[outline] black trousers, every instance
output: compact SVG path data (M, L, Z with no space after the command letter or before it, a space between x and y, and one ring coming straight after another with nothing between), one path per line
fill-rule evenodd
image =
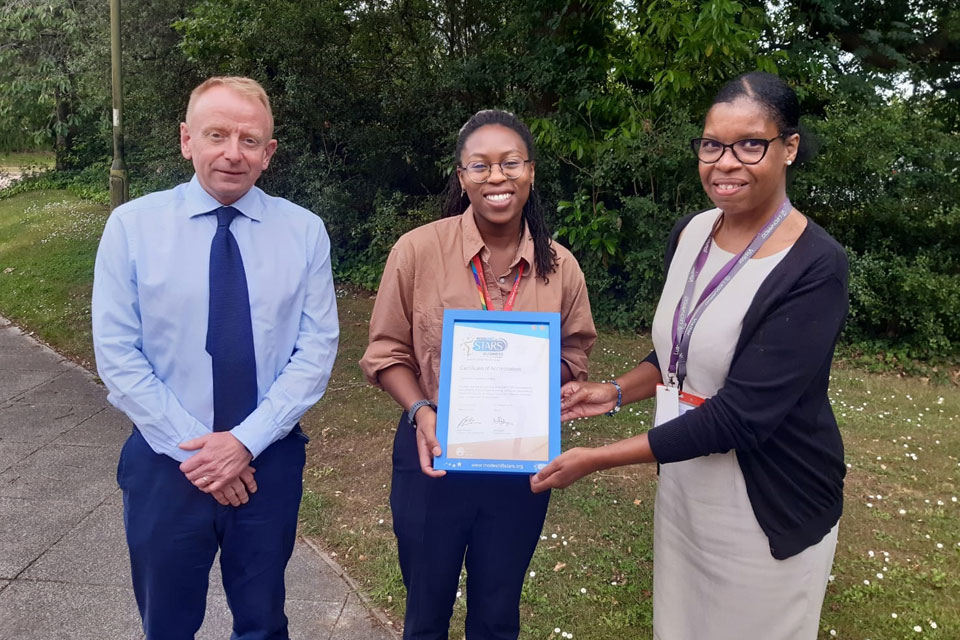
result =
M516 640L519 633L519 602L524 578L541 533L549 501L549 492L534 495L530 489L528 475L516 474L448 472L443 478L432 479L421 472L416 447L416 432L402 414L394 441L392 486L390 499L403 579L407 592L404 640L446 640L462 566L466 562L467 576L466 586L467 600L466 637L470 640Z

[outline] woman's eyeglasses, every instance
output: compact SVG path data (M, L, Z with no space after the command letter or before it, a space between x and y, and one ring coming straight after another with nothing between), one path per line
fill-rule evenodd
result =
M726 144L709 138L693 138L690 143L692 150L700 162L710 164L718 162L728 148L730 149L736 159L743 164L750 165L757 164L763 160L771 142L784 137L782 133L771 139L757 139L753 138L740 140L730 144Z
M527 163L532 162L518 157L510 157L498 163L492 163L488 164L478 161L470 162L465 166L461 166L460 169L466 172L467 176L472 182L480 184L484 183L490 178L493 166L499 166L502 174L507 178L513 180L520 178L524 173Z

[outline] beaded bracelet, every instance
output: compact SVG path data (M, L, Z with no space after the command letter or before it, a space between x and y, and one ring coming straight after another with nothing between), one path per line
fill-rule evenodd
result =
M620 411L622 402L622 389L619 383L615 380L607 380L603 382L609 383L614 385L617 390L617 401L615 407L605 414L609 416L614 416Z

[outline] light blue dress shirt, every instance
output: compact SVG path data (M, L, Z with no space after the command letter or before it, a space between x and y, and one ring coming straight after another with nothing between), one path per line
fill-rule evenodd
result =
M92 306L93 337L98 371L109 391L108 400L131 419L154 451L183 462L196 452L178 449L178 444L213 431L213 388L211 358L205 349L208 316L210 247L218 222L213 212L222 205L206 192L195 177L171 190L149 194L115 209L106 223L96 259ZM269 445L287 435L304 413L323 396L337 351L339 328L330 261L330 241L320 217L303 208L254 187L233 205L242 213L229 226L242 253L250 299L258 384L258 406L240 425L226 425L256 458Z

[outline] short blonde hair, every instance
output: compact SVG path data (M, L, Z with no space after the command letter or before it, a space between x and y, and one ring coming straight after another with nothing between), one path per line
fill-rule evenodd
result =
M196 87L191 93L188 103L186 114L186 120L188 121L198 98L209 90L216 87L227 87L245 98L259 102L265 109L268 117L269 127L267 138L272 138L274 122L269 98L263 88L257 81L250 78L237 76L221 76L209 78Z

